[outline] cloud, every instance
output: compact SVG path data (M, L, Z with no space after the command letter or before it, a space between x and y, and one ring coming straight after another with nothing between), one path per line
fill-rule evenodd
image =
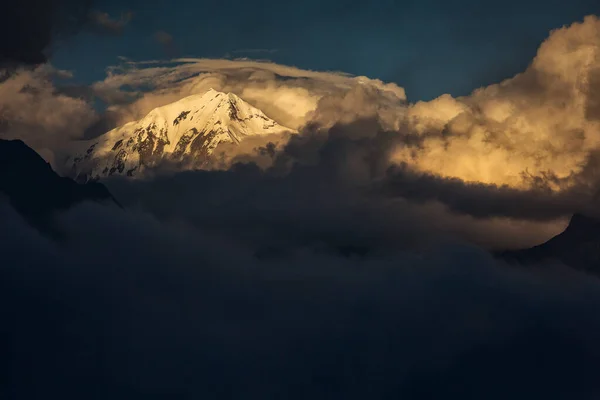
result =
M10 1L3 5L0 15L0 138L7 139L19 138L25 141L56 167L62 167L62 157L69 152L69 141L83 136L85 130L92 124L97 123L98 118L91 104L93 96L89 88L71 86L57 87L55 82L71 78L71 72L54 69L48 61L54 47L86 26L91 18L106 29L116 31L130 19L129 13L119 21L112 20L105 14L91 11L91 1L51 0Z
M157 31L154 35L154 39L159 43L164 46L171 46L173 43L173 36L167 32L160 30L162 31Z
M385 129L397 131L404 137L410 132L419 146L397 146L390 163L406 163L423 172L466 181L528 189L544 186L556 191L568 189L584 180L590 185L594 184L598 174L590 166L598 149L599 121L597 117L598 45L598 18L590 16L583 21L554 31L541 46L535 59L525 72L501 83L476 90L469 96L457 98L444 95L430 102L407 104L404 90L396 85L364 77L356 77L341 73L307 71L292 67L247 60L176 59L171 62L137 63L128 62L108 70L108 78L93 85L90 92L110 105L102 119L92 121L86 129L86 138L99 134L115 126L142 117L153 108L211 88L233 92L284 125L297 129L316 124L326 128L338 123L349 123L359 119L376 118ZM164 32L156 36L164 43L172 42L170 36Z
M503 82L476 90L470 96L457 98L445 95L430 102L419 102L411 106L408 113L410 127L421 134L429 134L420 151L409 154L409 150L399 150L396 159L405 161L425 171L474 182L506 184L516 187L530 187L533 180L543 179L555 189L570 185L568 181L583 170L591 154L597 150L600 136L600 125L595 117L596 72L600 65L600 22L596 16L588 16L584 21L553 31L539 49L536 57L525 72Z
M541 47L536 58L524 73L504 82L477 90L470 96L458 98L444 95L433 101L408 104L403 88L382 81L340 73L308 71L272 63L246 60L183 59L138 63L126 61L108 70L106 79L93 85L91 92L111 105L100 120L82 108L80 114L86 137L99 134L116 125L140 118L154 108L211 88L235 93L282 124L299 130L301 134L291 137L268 137L250 141L235 149L220 148L211 168L228 169L237 162L256 163L267 177L255 177L265 192L277 197L282 186L308 187L300 178L315 182L306 190L320 199L315 188L321 185L329 190L324 196L339 196L384 208L399 199L396 208L419 209L438 208L439 223L429 231L453 232L462 238L487 247L530 245L542 241L560 230L570 213L588 208L598 187L598 147L594 137L598 135L598 122L595 118L598 19L590 16L583 22L555 31ZM271 175L280 177L276 185L269 181ZM165 173L177 166L163 165ZM292 190L297 199L303 194ZM314 215L324 214L319 208Z
M399 108L398 103L406 99L403 89L395 85L364 77L353 77L346 74L308 71L272 63L244 60L190 59L179 59L169 65L143 64L129 63L109 70L106 80L94 84L94 89L109 102L113 98L131 98L133 89L138 98L127 105L120 104L111 109L123 115L122 122L140 118L156 107L164 105L189 95L203 92L211 88L217 90L235 93L282 124L295 129L304 125L307 121L307 116L316 109L319 101L325 96L340 96L355 87L363 87L373 92L380 91L384 96L371 99L378 102L386 101L389 107Z
M252 207L284 208L294 221L324 220L331 208L336 210L339 219L323 225L347 226L338 233L351 230L352 212L373 213L376 223L364 232L374 242L393 238L394 225L412 221L407 209L424 219L417 224L428 227L422 237L451 235L489 248L526 246L541 242L559 231L570 214L587 208L598 188L595 136L598 124L585 116L593 113L589 74L593 69L598 19L591 17L582 22L553 32L540 48L538 55L527 71L505 82L476 90L472 95L456 99L446 94L433 101L407 104L403 88L376 80L339 73L307 71L266 62L242 60L179 59L172 62L126 63L109 70L105 80L94 85L94 91L114 105L108 109L111 122L117 124L139 118L154 108L211 88L234 92L282 124L299 129L300 134L289 138L271 137L249 142L234 150L221 147L212 168L229 169L235 162L256 163L265 171L251 177L258 195L234 193L248 202L244 214L252 214ZM273 226L269 238L285 237L286 233ZM190 187L206 188L200 177L191 179ZM196 204L221 216L212 205L201 206L205 200L196 199ZM308 226L302 235L314 238L314 227ZM217 174L212 178L229 187L227 179ZM214 194L216 199L233 195L225 190ZM287 199L284 207L271 201L282 197ZM183 212L168 217L197 218ZM570 61L563 65L558 62L567 53ZM349 241L360 243L366 238L357 236ZM156 200L137 199L146 206ZM166 173L178 167L162 165ZM161 193L169 190L160 187L152 192ZM180 198L195 198L190 192ZM306 198L307 193L313 193L315 200ZM386 210L385 216L372 210ZM303 199L307 204L299 205L297 199Z
M160 43L160 44L167 45L171 44L173 40L173 36L170 34L164 31L157 31L154 36L156 41Z
M593 371L600 358L598 309L600 288L597 279L560 268L541 270L517 270L498 264L483 252L468 246L442 246L425 253L397 249L385 255L350 256L297 246L292 254L279 253L268 257L255 257L252 244L221 235L209 224L200 230L178 222L164 223L145 213L84 204L58 217L67 237L59 244L38 235L4 204L0 203L0 218L10 223L0 225L0 311L3 316L0 368L9 377L0 387L2 397L36 398L50 392L66 399L87 397L98 393L113 398L147 396L213 397L219 394L249 398L327 398L333 395L349 399L393 397L428 398L441 395L495 399L525 395L563 399L595 397L600 389ZM403 225L408 234L413 226Z
M85 129L97 119L96 113L88 102L82 98L72 97L65 93L57 92L52 80L58 75L68 76L67 72L57 70L47 65L42 65L33 69L18 69L0 84L0 139L21 139L36 150L48 161L57 167L63 163L60 157L68 152L71 141L82 136Z
M0 206L0 310L2 315L0 371L10 378L0 388L2 397L36 398L51 392L64 398L119 397L345 398L440 397L502 399L514 397L597 398L600 392L594 368L600 360L599 333L600 284L598 279L553 263L519 270L495 261L485 249L525 247L542 242L565 227L567 215L594 202L598 156L595 136L595 19L553 32L526 73L458 99L446 95L428 103L407 104L403 88L376 80L337 73L323 73L249 60L179 60L175 63L124 63L91 89L108 103L113 123L138 118L155 107L210 88L234 92L280 122L300 129L298 134L246 142L208 171L181 171L166 163L139 180L111 179L105 182L125 210L85 203L56 217L65 239L58 244L32 230L4 202ZM54 132L83 132L83 127L108 122L95 119L86 101L71 98L48 83L48 72L40 69L17 74L0 87L16 122ZM36 114L35 98L46 98L58 118Z
M93 26L97 31L108 34L115 35L121 35L124 29L129 23L133 17L133 12L129 11L123 13L119 19L112 18L108 13L96 10L92 10L89 14L90 21L92 22Z
M54 42L78 31L86 23L86 15L89 9L89 2L73 0L25 0L21 1L8 1L3 4L0 14L0 68L13 67L20 65L38 65L46 62Z
M411 248L446 240L460 240L492 249L533 245L544 241L564 228L569 215L590 200L591 195L582 192L553 195L547 191L523 191L486 185L468 185L458 180L423 175L417 171L389 167L387 153L393 153L395 147L402 144L396 132L381 130L372 120L302 132L272 146L250 141L244 145L237 157L227 160L224 170L180 172L180 166L159 165L141 180L118 179L104 181L120 200L131 206L139 206L163 218L184 220L202 227L213 226L231 237L239 235L247 240L257 240L256 246L268 248L294 246L299 242L310 247L342 248L361 247L368 251L381 251L400 246Z
M167 57L176 57L178 52L176 44L172 35L166 31L160 30L154 33L154 40L162 46L164 52Z
M455 98L446 94L432 101L407 104L404 89L378 80L338 73L307 71L271 63L246 60L179 59L169 63L127 64L110 70L107 79L94 85L94 89L107 100L120 98L110 110L112 123L121 123L140 118L152 109L191 94L203 92L209 88L235 93L285 126L297 129L316 124L325 128L366 118L376 118L385 129L397 131L402 136L411 133L420 146L398 146L390 163L406 163L423 172L466 181L524 189L544 187L557 191L569 189L585 180L589 186L597 184L597 172L589 167L599 149L600 123L596 96L599 77L599 22L597 17L589 16L585 20L554 31L540 47L537 55L525 72L503 82L476 90L469 96Z

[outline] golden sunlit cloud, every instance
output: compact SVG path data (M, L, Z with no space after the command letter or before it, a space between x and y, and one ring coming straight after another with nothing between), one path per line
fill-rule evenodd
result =
M341 105L347 117L356 118L356 114L364 108L362 103L369 104L371 109L378 107L385 101L388 107L400 107L406 100L404 89L393 83L385 83L379 80L365 77L354 77L347 74L335 72L316 72L273 63L245 60L197 59L186 58L173 60L166 66L157 66L158 62L128 63L109 69L107 78L103 81L94 84L94 90L110 104L124 100L129 104L115 104L111 109L121 115L118 122L122 124L142 117L154 108L168 104L190 95L203 93L212 88L218 91L234 93L283 125L298 130L313 118L321 99L336 96L341 100ZM346 94L357 88L363 88L374 93L368 98L356 99ZM151 85L152 91L140 92L140 97L131 102L131 92L122 90L123 87L131 87L140 89ZM360 107L352 107L356 102L362 100Z
M96 113L88 102L82 99L72 97L57 91L51 78L58 76L64 78L69 76L68 72L57 70L47 65L43 65L34 69L22 69L18 70L0 83L0 139L21 139L30 145L48 161L54 164L56 156L67 148L70 141L82 137L85 130L89 125L95 122L98 117Z
M525 72L501 83L476 90L470 96L458 98L444 95L430 102L419 102L410 106L407 114L409 127L420 135L428 135L419 151L400 147L394 156L394 161L406 161L420 169L443 176L456 177L464 180L525 188L530 186L534 178L552 176L556 179L550 187L557 189L569 182L557 183L582 171L590 153L599 149L600 131L597 109L593 108L594 94L600 90L599 81L594 79L600 69L600 22L597 17L589 16L582 22L554 31L539 49L536 57Z
M178 59L164 65L158 62L128 63L111 69L105 80L94 85L95 92L113 104L109 109L117 115L117 123L124 123L141 117L154 108L209 89L235 93L283 125L300 130L309 123L328 128L336 123L349 123L358 119L377 118L383 129L400 131L418 136L422 141L418 147L398 145L389 162L407 162L416 169L446 177L453 177L468 181L525 188L542 183L556 190L570 186L570 179L582 171L590 154L600 148L600 113L597 106L600 83L600 23L597 17L589 16L582 22L553 31L539 49L537 55L525 72L503 82L475 90L470 96L455 98L446 94L431 101L407 104L404 89L392 83L340 73L308 71L267 62L241 60ZM134 100L130 91L123 91L123 87L141 88L150 84L154 89L145 92L141 90Z

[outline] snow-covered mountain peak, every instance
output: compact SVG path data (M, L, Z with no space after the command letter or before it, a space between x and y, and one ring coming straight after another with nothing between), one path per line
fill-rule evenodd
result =
M247 136L275 134L292 131L269 118L260 110L252 106L233 93L224 93L211 89L204 93L188 96L170 104L155 108L140 120L128 123L90 141L82 142L73 160L72 166L74 174L88 178L98 178L118 174L133 175L165 158L173 160L193 159L200 167L221 143L232 143L237 144Z

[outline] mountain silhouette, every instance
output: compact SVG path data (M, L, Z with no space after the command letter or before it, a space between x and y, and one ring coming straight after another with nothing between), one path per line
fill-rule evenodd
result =
M559 261L573 268L586 271L597 274L600 274L600 220L578 213L573 215L567 228L561 233L542 244L526 249L514 251L507 251L497 254L502 258L510 262L522 264L533 264L550 260Z
M27 221L32 225L45 233L54 233L53 216L58 211L65 210L83 201L91 201L108 202L119 205L104 185L95 182L83 184L79 184L71 179L59 176L43 158L21 140L0 140L0 195L7 197L12 207Z

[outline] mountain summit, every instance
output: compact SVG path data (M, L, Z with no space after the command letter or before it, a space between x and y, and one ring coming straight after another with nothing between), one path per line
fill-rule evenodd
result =
M156 108L140 120L128 123L94 139L80 143L71 166L73 174L80 180L94 179L115 175L125 175L132 176L164 159L172 161L193 160L195 165L202 166L220 143L230 143L237 144L247 136L275 134L292 131L269 118L260 110L250 105L232 93L223 93L211 89L203 94L186 97L176 102Z

